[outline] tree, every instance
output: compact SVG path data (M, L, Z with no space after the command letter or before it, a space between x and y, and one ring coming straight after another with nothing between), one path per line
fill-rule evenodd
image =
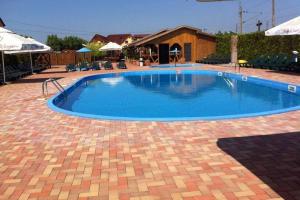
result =
M47 38L46 44L51 47L54 51L61 51L63 48L63 41L62 39L57 37L57 35L49 35Z
M73 50L77 50L81 48L82 48L83 44L87 43L87 41L81 38L74 36L66 36L63 40L63 49Z
M87 43L87 41L81 38L74 36L67 36L62 39L60 38L56 35L49 35L47 39L47 45L51 47L54 51L59 51L67 49L68 50L77 50L81 48L83 44Z
M101 57L105 55L105 52L101 51L99 51L100 48L106 44L99 42L92 42L90 43L89 43L85 46L89 49L93 51L92 54L93 56L97 57Z

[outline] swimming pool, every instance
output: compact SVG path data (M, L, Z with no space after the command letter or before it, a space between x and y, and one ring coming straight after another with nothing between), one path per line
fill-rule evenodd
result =
M71 86L67 88L65 92L57 95L48 101L48 104L53 110L67 114L83 117L100 119L123 120L160 121L213 120L248 117L275 114L300 109L300 87L258 78L214 71L196 70L184 70L180 71L170 70L160 70L158 71L128 72L107 74L88 76L79 80Z
M176 64L176 67L175 64L168 64L154 65L150 67L152 68L169 68L184 67L200 67L204 65L202 64L196 64L190 63L192 64Z

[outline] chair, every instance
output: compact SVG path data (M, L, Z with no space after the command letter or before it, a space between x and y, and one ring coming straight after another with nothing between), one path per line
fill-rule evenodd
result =
M99 63L95 62L93 62L90 67L92 70L101 70L101 67L100 69Z
M79 67L79 71L88 71L89 70L88 63L87 62L83 62L81 63L80 63L78 67Z
M111 61L108 61L104 63L104 69L107 70L112 70L113 68Z
M127 67L125 61L120 61L117 66L119 70L120 69L127 69Z
M76 66L73 64L70 64L66 65L66 70L67 72L71 72L76 71Z

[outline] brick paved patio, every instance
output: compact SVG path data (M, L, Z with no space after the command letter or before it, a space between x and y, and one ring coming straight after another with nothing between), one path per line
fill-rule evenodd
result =
M159 122L143 122L105 121L79 118L57 113L49 109L41 94L41 82L50 77L57 77L62 85L67 85L84 75L95 73L104 73L109 71L64 73L63 66L57 66L44 72L31 76L11 84L0 87L0 199L129 199L133 200L160 199L229 199L257 200L262 199L300 199L300 111L270 116L231 120L163 123ZM242 69L242 73L254 75L276 80L300 84L300 75L278 73L264 70ZM232 71L232 68L208 66L202 68L226 71ZM130 70L141 70L137 67L130 66ZM50 93L54 94L56 90L52 89Z

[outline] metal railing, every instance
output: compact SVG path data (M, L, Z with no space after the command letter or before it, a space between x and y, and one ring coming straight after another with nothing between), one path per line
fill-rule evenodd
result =
M234 84L233 81L232 81L229 79L225 77L223 78L226 83L230 88L234 88Z
M62 85L59 84L55 79L51 78L43 82L42 87L42 91L44 96L48 96L48 84L49 82L53 84L57 89L59 91L65 96L65 90Z

